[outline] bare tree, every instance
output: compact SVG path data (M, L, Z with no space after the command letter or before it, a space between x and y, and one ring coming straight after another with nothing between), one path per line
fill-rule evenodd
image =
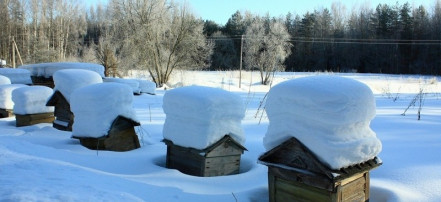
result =
M121 32L126 32L127 42L132 49L132 53L138 58L136 64L149 72L154 82L160 87L167 82L175 69L192 68L203 66L206 64L212 51L212 46L203 34L203 20L198 20L187 10L186 6L180 6L164 0L139 1L131 0L115 1L114 10L116 19L123 23L120 27Z
M254 21L246 28L246 37L244 43L245 63L247 67L252 69L256 68L260 71L261 83L265 85L269 84L271 80L271 76L277 71L281 71L285 68L283 63L290 53L291 51L291 43L289 42L290 36L284 24L278 21L272 22L269 18L263 19L256 17Z

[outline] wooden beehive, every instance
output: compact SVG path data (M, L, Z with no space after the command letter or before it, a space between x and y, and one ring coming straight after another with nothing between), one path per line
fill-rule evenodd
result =
M80 140L81 145L93 150L123 151L129 151L135 149L140 148L140 145L138 137L136 134L134 127L140 125L140 123L124 117L118 116L113 122L109 131L107 135L100 138L80 137L72 137Z
M318 160L316 156L305 146L295 138L291 138L280 145L260 156L259 162L268 166L268 175L269 197L269 202L296 201L330 201L334 202L359 201L369 201L369 171L383 164L376 158L357 165L337 170L332 170Z
M185 147L173 144L173 142L165 139L163 140L167 146L166 168L176 169L186 174L205 177L214 176L219 176L235 174L239 173L241 154L247 149L241 145L228 135L225 135L223 138L203 150Z
M46 86L52 88L54 88L54 82L52 77L47 78L42 76L31 76L31 78L33 85L37 85Z
M53 123L53 127L60 130L67 131L72 131L72 127L74 119L74 115L71 111L70 108L70 104L62 94L58 91L56 91L47 102L46 106L54 106L54 113L55 119Z
M13 111L12 109L0 109L0 118L5 118L14 116Z
M47 113L29 114L22 115L18 114L15 115L16 119L16 125L17 127L26 126L42 123L52 123L54 120L55 119L54 114L53 112L49 112Z

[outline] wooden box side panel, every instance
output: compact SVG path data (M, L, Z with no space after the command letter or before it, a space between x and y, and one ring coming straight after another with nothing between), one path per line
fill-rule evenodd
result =
M0 118L5 118L14 116L13 111L10 109L0 109Z
M340 189L339 188L339 193L341 196L341 201L346 202L361 202L368 201L369 199L369 173L367 172L356 176L358 177L352 179L346 184L342 185Z
M203 169L204 157L198 154L193 153L191 152L186 148L174 145L167 146L167 148L166 167L172 169L176 169L183 173L190 175L199 176L203 176Z
M240 165L240 160L241 156L239 155L233 155L231 156L223 156L207 158L205 160L204 176L221 176L228 175L237 174L239 173Z
M206 157L218 157L225 156L240 155L243 153L243 149L238 146L230 141L227 141L216 147L212 150L206 154Z
M27 126L42 123L51 123L53 122L55 118L53 113L39 113L41 114L36 114L18 115L17 113L16 118L16 126L18 127L23 126Z
M333 193L326 190L317 188L293 181L287 180L277 176L275 176L269 173L269 181L268 179L269 187L270 202L278 202L291 201L296 202L317 201L332 201Z

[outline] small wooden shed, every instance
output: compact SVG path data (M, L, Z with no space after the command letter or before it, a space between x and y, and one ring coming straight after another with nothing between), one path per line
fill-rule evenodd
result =
M259 163L268 166L268 175L269 197L269 202L298 201L330 201L334 202L349 201L369 201L369 188L370 184L369 171L381 165L380 160L376 157L366 162L338 170L332 170L322 163L318 159L308 148L295 138L293 137L278 146L260 156Z
M81 144L89 149L96 150L123 151L129 151L135 149L140 148L140 145L138 137L136 134L134 127L140 125L140 123L122 116L118 116L113 122L109 130L107 135L99 138L85 137L77 137L73 136L73 138L79 139Z
M198 149L184 147L173 144L173 142L165 139L163 140L167 146L166 168L176 169L186 174L205 177L214 176L219 176L237 174L239 173L241 155L246 149L229 135L225 135L223 138L210 146L202 150Z
M53 123L53 127L60 130L67 131L72 131L72 127L74 119L74 115L70 109L70 104L60 91L55 91L55 92L50 98L47 102L46 106L53 106L55 107L54 112L55 119Z

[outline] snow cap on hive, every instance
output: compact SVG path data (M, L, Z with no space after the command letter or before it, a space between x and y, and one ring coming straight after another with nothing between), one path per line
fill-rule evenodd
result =
M373 158L381 151L382 147L381 143L369 126L371 121L375 116L376 110L375 100L372 91L367 85L352 79L335 76L311 76L283 82L275 86L270 90L266 104L266 112L270 121L267 132L264 138L265 149L270 150L291 137L295 137L311 150L321 161L333 169L337 169L364 162Z
M57 71L65 69L81 69L93 71L97 73L102 77L104 77L104 66L99 64L90 63L74 62L54 62L50 63L45 63L31 64L19 66L18 68L29 71L31 76L43 77L48 78L53 77L53 76Z
M8 84L4 85L0 85L0 108L3 109L13 109L14 105L14 103L12 99L12 92L16 89L24 87L28 86L27 85L21 84Z
M29 70L24 69L10 68L0 68L0 75L4 76L9 78L11 83L14 84L32 84L31 74Z
M166 115L166 119L164 124L163 133L164 138L171 141L176 145L198 149L204 149L221 139L224 135L231 134L231 137L239 143L243 144L245 139L241 125L241 121L244 117L245 110L242 99L239 95L217 88L197 86L188 86L167 91L164 96L163 101L163 109Z
M50 107L46 106L47 101L53 93L53 91L51 88L44 86L27 86L16 89L12 92L12 99L14 103L13 110L15 114L25 115L26 114L34 114L52 112L54 111L54 107Z
M11 84L11 80L7 77L2 75L0 75L0 85L9 84Z
M58 91L65 97L68 102L70 102L71 94L74 90L91 84L102 83L102 77L97 73L93 71L86 70L80 69L65 69L63 70L59 70L54 73L53 78L55 86L54 90Z
M71 111L75 114L72 132L72 136L77 137L86 137L99 138L107 135L111 127L114 120L119 116L138 122L135 112L132 105L133 101L133 96L132 89L127 85L116 83L98 83L79 88L72 93L71 103Z

